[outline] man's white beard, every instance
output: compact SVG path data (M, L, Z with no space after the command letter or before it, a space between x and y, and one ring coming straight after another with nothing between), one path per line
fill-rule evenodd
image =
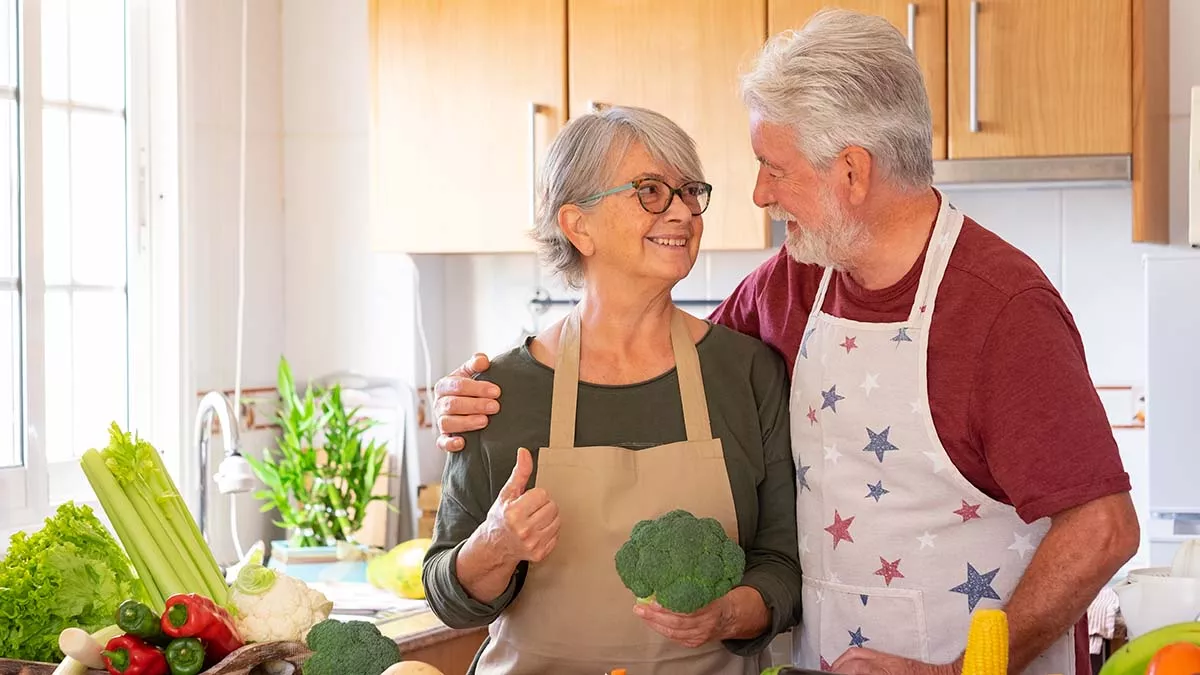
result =
M820 197L822 214L819 222L811 223L800 222L794 215L775 205L768 207L768 214L773 220L795 222L796 226L786 228L785 247L792 258L802 264L809 264L841 270L851 269L860 258L860 254L868 245L870 238L865 223L847 214L835 200L830 190L823 188Z

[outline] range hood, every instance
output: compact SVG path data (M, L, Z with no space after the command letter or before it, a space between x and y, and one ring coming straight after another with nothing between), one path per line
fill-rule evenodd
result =
M970 185L996 183L1097 182L1132 181L1132 159L1130 155L1089 156L938 160L934 162L934 185Z

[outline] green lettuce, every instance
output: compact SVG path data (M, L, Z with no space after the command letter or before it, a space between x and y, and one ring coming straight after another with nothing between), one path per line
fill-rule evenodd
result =
M0 657L45 662L60 662L64 656L58 647L58 634L67 627L78 627L90 633L114 623L115 609L126 599L144 599L144 588L134 574L130 561L90 507L67 502L59 507L56 514L46 519L44 527L31 535L21 532L12 536L7 555L0 564Z

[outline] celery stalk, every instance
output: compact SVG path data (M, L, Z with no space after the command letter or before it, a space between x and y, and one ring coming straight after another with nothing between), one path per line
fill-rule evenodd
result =
M170 563L182 587L188 592L200 592L205 586L197 568L183 545L164 524L166 517L156 503L147 498L144 492L128 484L125 488L125 493L150 535L154 543Z
M116 505L110 491L119 489L99 459L98 453L89 458L86 452L81 464L84 473L97 495L105 512L134 567L145 589L150 607L160 614L165 608L165 600L154 581L154 576L142 556L131 534L131 526L128 522L128 518L137 514L120 510ZM113 485L107 485L104 475Z
M96 493L110 519L123 521L128 530L125 535L118 534L127 551L134 547L138 548L140 556L154 579L154 584L164 597L192 590L185 587L173 568L174 562L165 557L173 552L169 549L162 549L158 547L138 512L109 470L100 453L92 448L84 453L81 461Z
M220 605L226 605L228 598L228 587L212 552L210 547L206 543L195 519L187 509L182 497L164 464L158 452L151 452L154 473L159 482L163 494L168 495L164 500L164 509L179 540L185 543L189 554L198 567L209 597Z
M143 575L141 571L145 564L136 548L127 550L127 554L133 563L135 568L139 570L139 579L142 583L145 589L149 602L148 606L160 615L165 609L165 597L161 595L152 575L148 574Z

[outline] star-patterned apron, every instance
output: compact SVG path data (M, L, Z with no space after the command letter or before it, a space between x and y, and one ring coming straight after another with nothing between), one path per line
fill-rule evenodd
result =
M685 509L700 517L715 517L736 542L738 526L721 440L713 438L697 352L681 312L675 309L670 331L688 440L634 451L619 447L574 447L578 388L580 336L578 313L572 312L564 322L554 376L549 447L538 450L536 484L547 491L559 508L561 526L557 546L543 562L531 564L521 591L510 607L490 626L491 639L476 663L476 673L598 675L620 667L638 675L742 675L759 672L758 660L734 656L718 640L692 650L658 634L633 613L635 599L615 571L614 556L638 520L654 518L674 509Z
M936 310L937 291L963 223L962 215L941 195L941 204L912 307L906 320L895 323L867 323L838 318L821 311L833 273L825 270L806 328L794 371L791 399L793 453L798 472L797 517L803 580L803 619L792 657L805 668L827 670L849 647L861 646L929 663L950 663L964 651L972 612L978 608L1004 608L1049 526L1048 518L1026 525L1012 508L981 493L953 465L936 432L929 405L927 366L930 324ZM1061 637L1025 671L1028 675L1075 674L1074 630Z

